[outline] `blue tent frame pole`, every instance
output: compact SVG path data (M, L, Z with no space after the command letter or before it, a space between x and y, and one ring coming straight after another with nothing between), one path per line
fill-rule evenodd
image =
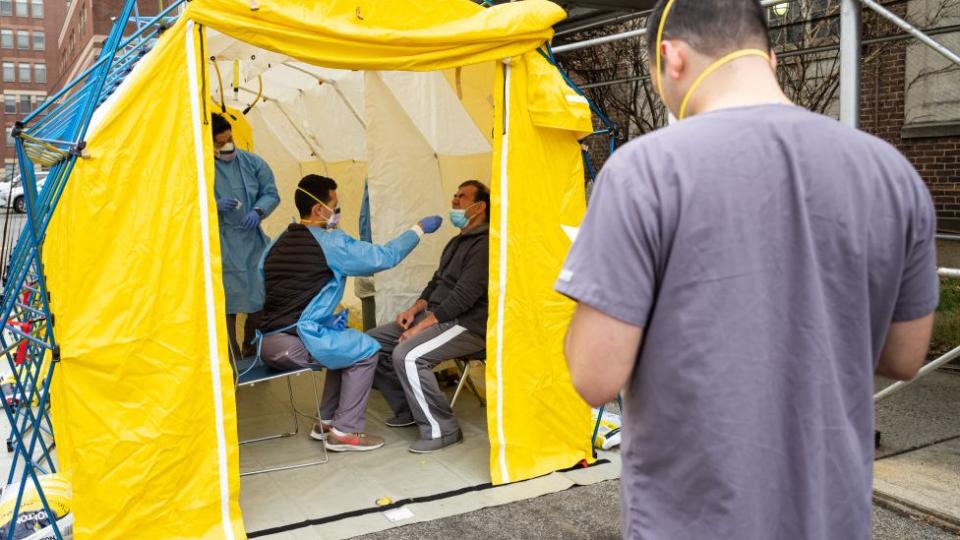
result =
M155 43L157 37L176 19L170 15L187 0L176 0L153 18L141 17L135 0L126 0L120 15L116 20L96 62L22 121L13 130L26 207L26 223L10 256L0 309L1 326L0 348L13 374L13 392L10 400L3 399L2 408L11 430L7 448L14 454L8 477L8 486L18 480L18 489L10 524L16 524L21 517L22 503L29 482L35 489L55 538L63 538L41 484L39 474L55 473L57 469L50 451L54 445L52 423L49 415L50 389L60 356L60 349L55 336L49 291L43 267L42 251L45 234L78 158L82 156L86 144L85 139L95 110L118 88ZM50 169L42 189L38 189L35 162ZM16 527L11 525L6 535L7 540L13 540ZM131 23L133 27L129 36L124 35ZM49 355L51 359L46 370L44 361ZM18 479L17 468L23 466Z

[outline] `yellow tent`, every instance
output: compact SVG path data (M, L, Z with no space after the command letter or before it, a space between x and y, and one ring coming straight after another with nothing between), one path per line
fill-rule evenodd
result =
M557 70L535 50L552 36L551 26L565 16L561 8L544 0L530 0L484 9L467 0L327 0L195 0L94 116L87 140L88 158L78 161L50 227L44 253L62 359L53 390L53 415L61 467L72 483L77 538L155 538L244 537L244 529L238 500L239 476L235 397L227 353L209 121L212 100L222 101L209 70L212 46L228 66L252 48L294 63L309 75L351 79L344 71L363 71L367 109L399 131L366 129L369 159L360 160L314 148L307 124L295 122L302 151L298 155L271 126L269 115L251 116L255 148L280 143L296 165L277 176L282 197L291 198L290 182L306 171L327 171L352 186L369 177L374 215L385 215L375 236L388 237L397 223L412 221L437 192L443 212L450 183L468 172L488 176L493 192L491 235L487 381L491 480L497 484L531 478L590 458L589 410L572 389L562 355L562 337L572 306L551 290L570 242L560 226L578 224L585 208L579 140L593 129L587 102L566 86ZM397 87L418 93L424 104L452 90L465 114L451 112L466 129L447 134L449 115L413 110L398 97ZM454 149L430 162L428 147L412 148L413 160L399 143L410 124L433 146ZM396 285L436 264L436 259L385 280L385 301L401 302L408 290ZM250 59L244 81L267 76L269 70ZM381 149L404 163L393 169L375 164ZM425 166L438 168L412 185L405 174ZM289 216L281 213L267 228L276 231ZM387 212L386 200L412 200ZM429 72L439 72L449 87L438 86ZM423 77L407 80L399 72L419 72ZM432 118L433 132L425 133L423 118ZM405 177L402 191L390 187Z

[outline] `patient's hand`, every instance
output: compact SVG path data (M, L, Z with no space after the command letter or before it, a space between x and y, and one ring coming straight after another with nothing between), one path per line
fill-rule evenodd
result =
M402 329L407 330L409 329L415 319L415 315L413 310L407 310L400 313L397 317L395 321Z
M430 313L425 317L415 326L409 329L400 336L399 341L401 343L414 337L425 330L439 323L434 314Z

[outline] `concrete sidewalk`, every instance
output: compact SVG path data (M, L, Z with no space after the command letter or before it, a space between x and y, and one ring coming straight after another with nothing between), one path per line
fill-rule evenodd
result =
M877 452L874 487L876 500L960 529L960 413L960 376L942 370L877 404L877 426L881 433L881 445ZM884 381L877 384L879 388L889 383Z
M960 384L960 376L946 372L938 372L877 405L877 427L882 433L882 443L876 454L875 478L874 536L875 540L957 540L960 536L948 530L951 524L960 525ZM365 540L443 539L464 539L506 537L520 539L570 539L599 540L620 538L618 481L612 481L590 486L574 488L560 493L431 522L412 525L361 537ZM878 390L890 382L877 379Z
M622 538L619 522L619 481L610 481L590 486L580 487L538 498L425 523L416 524L359 537L362 540L460 540L490 538L508 538L520 540L613 540ZM880 508L874 507L874 540L957 540L958 537L928 523Z

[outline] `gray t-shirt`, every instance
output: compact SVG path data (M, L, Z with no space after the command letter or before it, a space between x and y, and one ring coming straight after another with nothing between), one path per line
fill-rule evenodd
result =
M939 300L935 258L935 216L929 193L913 168L894 148L875 138L794 106L768 105L706 113L636 140L613 155L602 171L581 230L556 287L560 293L645 330L641 350L625 393L622 504L625 537L632 539L870 539L874 414L873 375L890 322L918 319L934 311Z

